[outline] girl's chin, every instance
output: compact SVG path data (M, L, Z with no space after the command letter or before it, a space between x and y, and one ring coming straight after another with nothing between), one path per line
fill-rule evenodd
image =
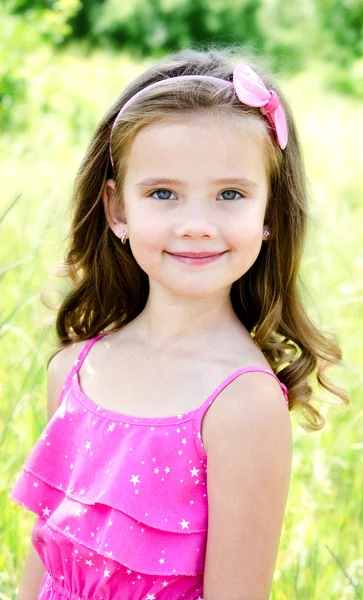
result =
M175 282L165 281L158 281L156 285L158 286L162 286L165 292L169 293L174 296L189 298L191 299L202 298L206 299L208 296L219 295L225 290L226 296L229 293L232 283L221 286L221 282L211 282L203 284L199 279L199 281L193 280L187 281L185 276L180 278L180 281Z

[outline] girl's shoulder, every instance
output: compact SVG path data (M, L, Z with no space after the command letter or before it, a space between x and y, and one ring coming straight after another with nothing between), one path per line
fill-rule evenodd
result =
M62 377L66 378L73 365L82 351L85 346L89 343L89 340L84 340L80 341L77 341L70 344L61 349L53 356L49 362L48 367L48 375L62 378Z
M89 342L89 340L81 340L68 345L60 350L53 356L49 362L47 372L47 419L49 421L59 406L60 400L65 382L72 368L83 349Z

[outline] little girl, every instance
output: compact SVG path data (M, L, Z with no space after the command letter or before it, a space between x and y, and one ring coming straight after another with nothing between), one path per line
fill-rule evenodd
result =
M98 126L75 180L72 225L66 263L73 287L58 311L56 325L61 349L48 364L48 423L26 461L10 495L12 499L37 515L17 600L267 600L272 583L289 486L292 455L291 410L299 412L304 429L321 430L325 420L310 403L312 392L308 377L315 373L319 384L347 403L344 391L332 385L323 372L327 365L341 362L341 348L313 325L303 307L297 283L308 218L304 169L293 115L276 82L250 59L232 65L229 51L212 49L207 51L185 50L164 58L130 84Z

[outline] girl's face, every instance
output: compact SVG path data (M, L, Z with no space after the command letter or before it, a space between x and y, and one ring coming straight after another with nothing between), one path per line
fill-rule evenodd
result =
M124 212L119 204L109 202L107 188L114 187L114 181L109 179L103 196L108 223L118 238L125 229L135 259L149 276L150 292L160 287L172 295L198 297L230 289L232 283L246 273L256 260L263 242L264 218L268 194L268 184L262 144L250 133L234 127L223 119L202 115L183 122L161 122L145 127L136 136L129 153L123 190ZM193 263L176 259L172 253L203 252L221 256L210 262Z

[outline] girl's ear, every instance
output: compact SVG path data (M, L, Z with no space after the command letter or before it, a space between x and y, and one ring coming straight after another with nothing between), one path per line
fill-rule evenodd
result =
M110 228L114 233L119 238L123 230L127 232L126 216L119 196L116 190L116 183L114 179L108 179L103 186L102 197L106 219Z

